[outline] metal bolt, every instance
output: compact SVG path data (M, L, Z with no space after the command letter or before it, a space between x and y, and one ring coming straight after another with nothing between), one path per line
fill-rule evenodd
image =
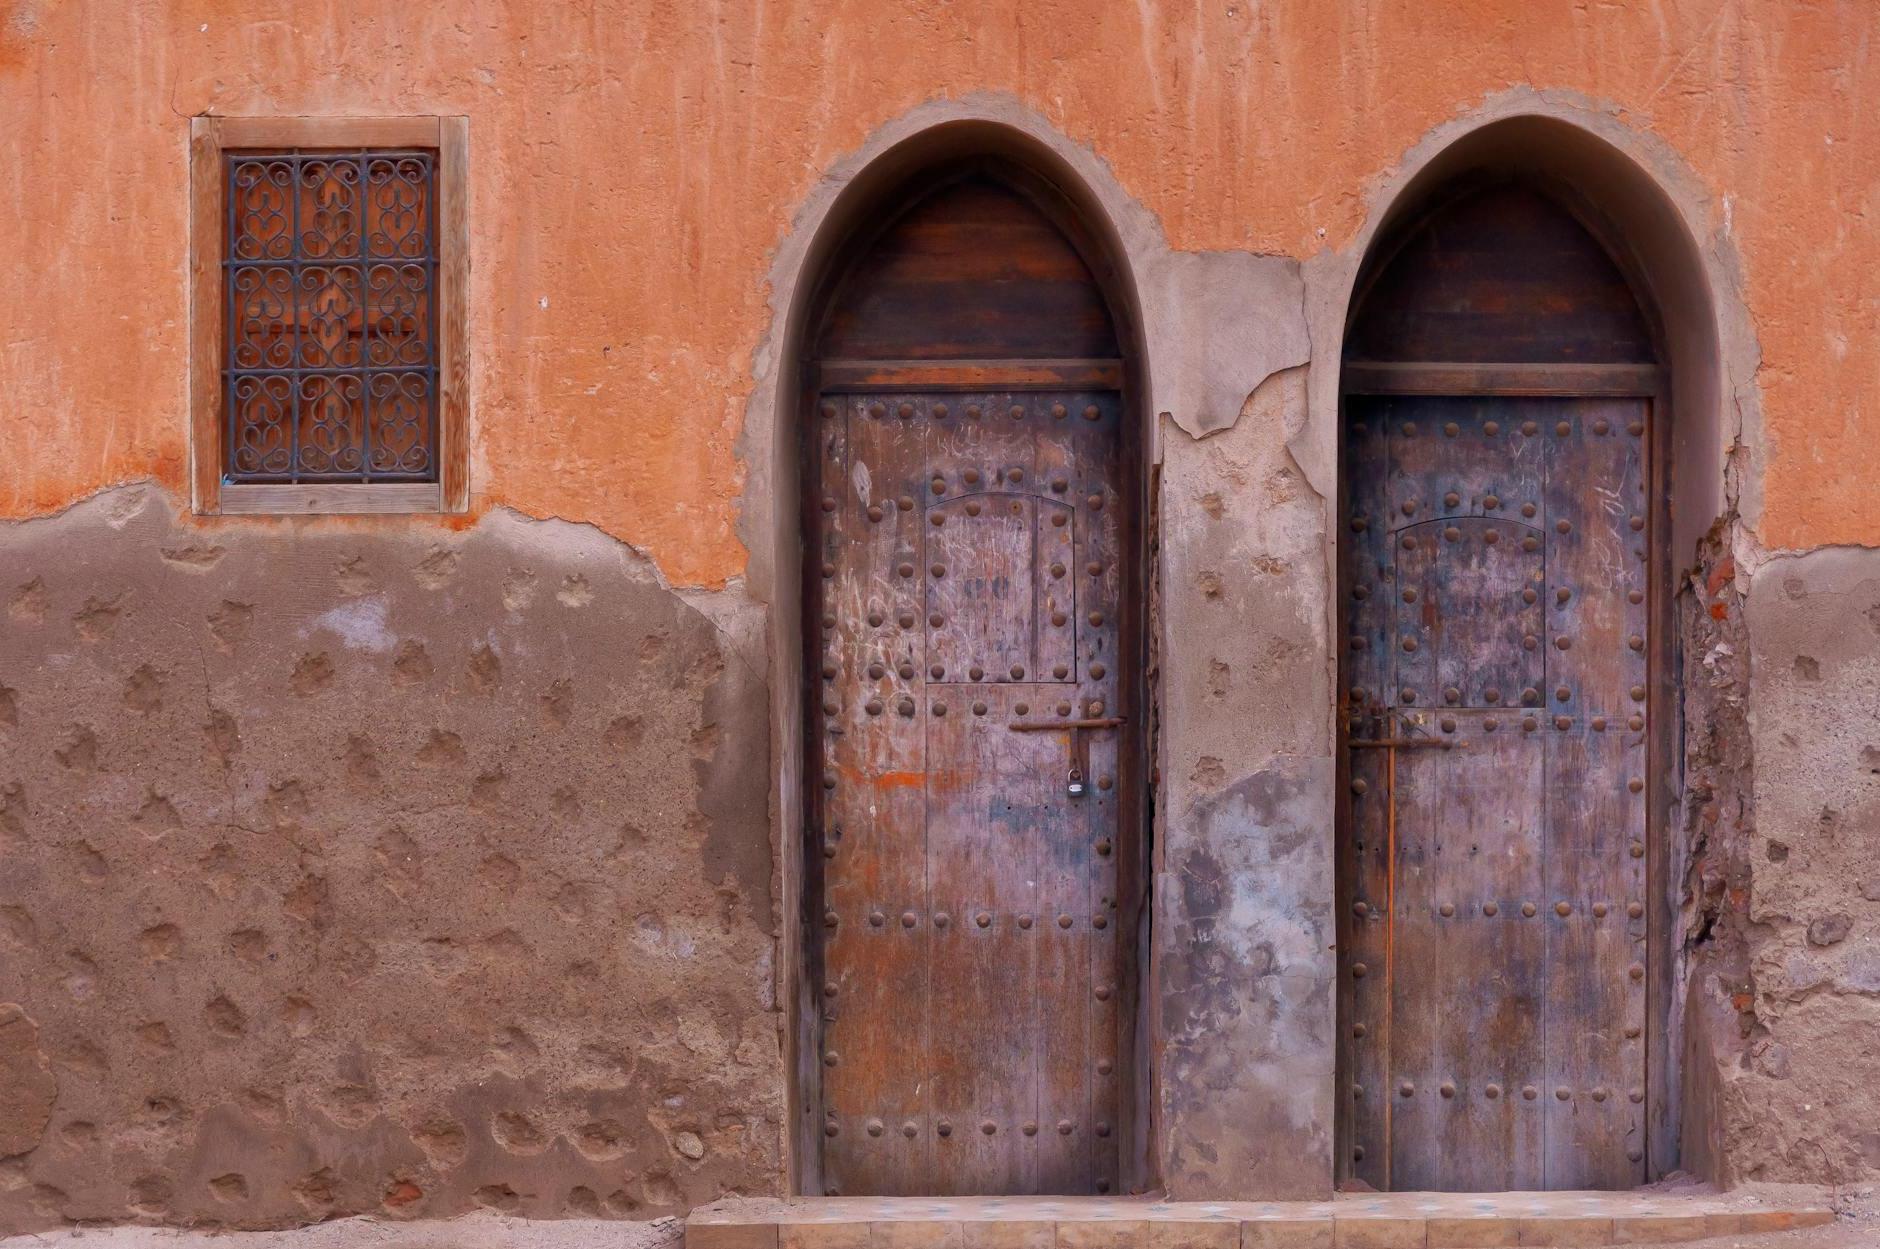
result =
M1413 1096L1415 1092L1415 1087L1413 1083L1409 1081L1403 1081L1399 1087L1399 1095L1406 1098Z
M1531 903L1524 903L1521 908L1521 914L1525 917L1533 917L1537 912L1536 906Z
M1456 1091L1454 1084L1449 1082L1445 1082L1439 1086L1439 1094L1446 1099L1453 1098Z
M983 929L989 927L992 917L990 913L985 911L981 911L976 914L975 919L977 926Z
M1489 436L1495 436L1499 433L1500 427L1499 422L1491 420L1484 423L1484 433Z
M904 912L901 918L902 927L911 929L917 924L917 917L916 913L911 911Z
M1491 917L1497 915L1499 908L1496 902L1490 901L1484 903L1482 907L1483 914Z
M1557 915L1563 917L1570 915L1572 909L1570 904L1564 900L1556 903L1554 908Z
M883 1123L878 1119L870 1118L866 1124L866 1132L872 1137L878 1137L882 1136L885 1129Z
M1502 1091L1500 1085L1493 1083L1489 1083L1484 1090L1485 1096L1491 1100L1499 1099Z

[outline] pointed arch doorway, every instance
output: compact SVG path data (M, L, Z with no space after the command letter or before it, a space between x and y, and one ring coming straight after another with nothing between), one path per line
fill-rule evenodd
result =
M828 265L803 332L804 863L817 1082L804 1101L818 1122L818 1188L833 1195L1117 1192L1133 1111L1134 946L1142 914L1141 480L1127 317L1103 248L1052 184L1009 161L971 158L915 176L874 207Z
M1472 1190L1622 1188L1647 1179L1653 1051L1653 801L1666 752L1665 510L1666 384L1658 336L1632 285L1563 188L1540 180L1476 177L1449 187L1373 252L1354 297L1342 373L1340 592L1341 641L1339 1173L1382 1189Z

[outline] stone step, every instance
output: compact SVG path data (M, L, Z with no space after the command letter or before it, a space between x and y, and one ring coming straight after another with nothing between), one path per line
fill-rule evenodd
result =
M728 1200L695 1209L686 1223L685 1249L1465 1249L1653 1245L1784 1230L1832 1222L1827 1206L1805 1202L1772 1203L1754 1196L1682 1189L1675 1192L1439 1193L1348 1194L1323 1202L1171 1202L1148 1198L854 1198Z

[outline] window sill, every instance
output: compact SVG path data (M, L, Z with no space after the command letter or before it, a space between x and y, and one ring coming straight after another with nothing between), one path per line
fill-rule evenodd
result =
M220 489L217 511L225 515L405 514L443 512L440 484L434 483L329 483L298 485L248 484L223 484Z

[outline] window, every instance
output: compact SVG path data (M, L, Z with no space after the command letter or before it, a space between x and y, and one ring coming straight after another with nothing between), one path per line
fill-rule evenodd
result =
M194 266L193 481L198 511L233 513L401 512L462 510L467 500L462 378L463 119L197 118L193 134Z

